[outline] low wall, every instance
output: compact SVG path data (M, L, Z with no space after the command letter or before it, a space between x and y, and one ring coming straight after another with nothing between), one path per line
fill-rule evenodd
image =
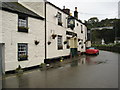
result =
M104 50L114 52L120 53L120 46L114 47L116 46L93 46L101 50Z

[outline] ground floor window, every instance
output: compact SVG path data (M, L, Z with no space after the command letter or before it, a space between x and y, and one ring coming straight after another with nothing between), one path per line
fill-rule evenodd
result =
M58 35L57 43L58 49L59 50L63 49L62 38L62 36Z
M66 48L69 49L70 47L70 37L67 37L66 40L67 40L67 44Z
M28 44L26 43L18 43L18 61L28 60Z

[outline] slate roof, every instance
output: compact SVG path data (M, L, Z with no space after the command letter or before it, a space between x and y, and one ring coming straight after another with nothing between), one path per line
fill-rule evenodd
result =
M17 2L2 2L2 6L1 4L0 9L2 8L2 10L8 11L13 13L22 14L32 17L37 18L43 20L45 19L42 17L30 10L25 7Z

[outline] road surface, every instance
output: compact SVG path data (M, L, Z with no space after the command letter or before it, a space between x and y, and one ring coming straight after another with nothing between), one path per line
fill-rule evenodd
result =
M4 78L4 87L7 88L118 88L118 57L120 54L104 51L100 51L100 54L97 56L84 56L86 55L81 56L78 58L73 60L69 59L70 60L65 60L62 62L58 64L62 67L57 67L58 63L57 65L55 64L54 63L54 68L43 71L42 71L39 69L34 70L25 72L24 74L17 76L19 75L10 75Z

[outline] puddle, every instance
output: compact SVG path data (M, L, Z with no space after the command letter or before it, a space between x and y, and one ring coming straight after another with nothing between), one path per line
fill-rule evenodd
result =
M100 64L107 63L108 60L104 60L106 61L95 61L94 64Z
M72 67L73 67L81 65L90 65L103 64L107 63L108 60L96 60L98 59L93 56L88 56L84 55L82 56L75 57L73 58L65 59L61 61L58 61L50 63L49 65L47 64L46 68L44 70L55 69L62 69L68 65ZM43 71L43 69L41 70ZM95 58L95 59L94 60L94 58Z

